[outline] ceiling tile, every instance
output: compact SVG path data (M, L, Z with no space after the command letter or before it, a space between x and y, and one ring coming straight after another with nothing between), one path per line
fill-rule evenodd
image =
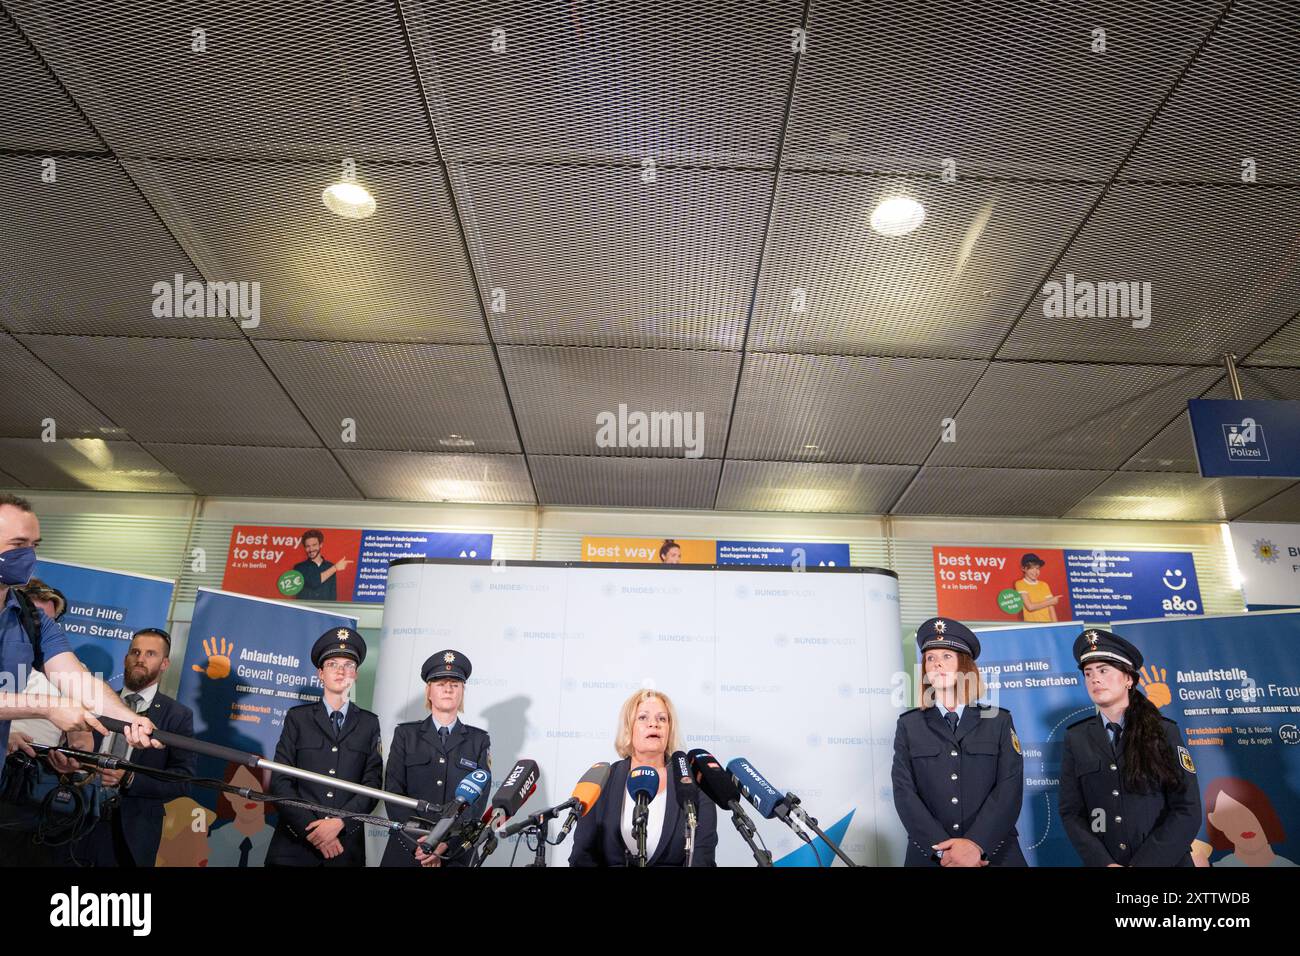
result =
M19 337L28 348L141 442L163 442L297 446L319 445L319 440L247 341L29 335Z
M788 462L728 461L724 464L721 486L716 507L725 511L765 511L885 514L918 470L912 466Z
M7 469L32 488L121 492L189 493L188 487L136 443L128 441L107 441L96 438L74 438L48 443L32 438L0 438L0 457Z
M955 414L986 365L975 361L895 358L874 358L756 353L746 357L728 448L729 459L921 464L941 437L944 419Z
M576 505L602 507L706 509L712 507L717 488L721 461L707 459L613 458L530 455L529 462L538 491L538 502L544 506Z
M520 452L520 448L501 379L491 347L483 345L453 345L283 342L257 342L258 351L329 447L442 451L466 448L478 452ZM344 418L354 422L353 441L342 441Z
M1076 519L1174 520L1210 522L1228 521L1235 518L1288 487L1292 482L1281 479L1216 478L1207 480L1196 475L1119 472L1114 474L1066 513L1063 517Z
M520 346L501 346L501 362L518 417L525 448L530 455L555 454L721 458L739 364L739 353L637 349L587 349ZM658 424L658 445L633 445L637 413L646 417L646 442L654 440L650 426ZM604 445L604 423L613 423L607 437L617 443L620 421L626 421L627 446Z
M413 453L385 451L344 450L336 453L348 473L368 498L393 500L507 504L514 503L536 503L523 455L486 454L468 455Z
M149 443L146 448L186 481L199 495L288 497L305 499L322 498L360 498L360 494L328 451L318 448L283 448Z
M998 515L1054 518L1060 516L1106 478L1110 472L1097 471L992 468L924 467L891 510L894 515Z
M1112 470L1131 457L1185 407L1187 398L1200 396L1219 374L1216 369L1145 366L993 363L956 418L955 441L938 443L926 464L983 467L1056 468L1071 470Z

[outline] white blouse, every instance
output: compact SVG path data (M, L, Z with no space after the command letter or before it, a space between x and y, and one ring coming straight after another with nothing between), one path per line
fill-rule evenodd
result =
M649 803L648 812L646 843L647 862L654 853L659 843L662 834L666 805L669 798L668 786ZM621 831L624 844L634 858L637 852L637 845L632 826L635 802L624 789L621 818Z

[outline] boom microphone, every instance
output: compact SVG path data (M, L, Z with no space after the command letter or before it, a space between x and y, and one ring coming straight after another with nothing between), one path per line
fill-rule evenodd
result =
M630 772L627 783L627 792L635 802L635 807L633 812L632 827L637 843L637 855L638 865L644 867L648 861L646 847L649 810L649 805L658 793L659 787L659 776L657 771L650 767L637 767Z

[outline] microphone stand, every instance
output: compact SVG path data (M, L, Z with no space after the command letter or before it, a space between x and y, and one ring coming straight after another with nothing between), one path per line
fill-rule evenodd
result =
M633 833L637 843L636 863L638 867L645 868L648 862L646 845L647 841L648 815L648 805L642 796L638 796L633 816Z
M173 733L155 729L150 736L165 745L253 768L262 769L331 787L412 809L420 817L436 816L442 807L423 800L385 791L266 759L261 756ZM127 726L122 721L100 715L99 719L108 729L120 732ZM88 759L102 755L86 755Z
M732 814L732 821L739 833L749 846L759 867L773 867L771 852L761 847L755 842L756 830L752 821L742 812L738 801L733 800L731 804Z
M527 831L537 834L538 844L533 863L528 864L528 868L545 868L547 864L547 846L549 838L549 819L544 819Z
M259 802L270 802L297 807L328 816L359 820L377 827L408 836L428 836L432 831L432 825L427 828L398 823L387 818L324 806L300 799L279 797L253 788L235 786L219 780L191 776L161 768L146 767L114 755L86 752L64 746L49 746L33 743L34 749L42 756L57 752L85 764L92 764L100 769L122 770L166 781L182 781ZM341 786L347 782L324 776L321 782ZM385 794L360 785L354 785L357 790ZM435 805L431 806L436 812L439 808Z
M849 867L855 867L860 866L849 858L836 843L829 838L818 826L818 821L814 818L803 808L797 795L789 791L784 798L789 805L791 815L798 818L829 846L832 851Z

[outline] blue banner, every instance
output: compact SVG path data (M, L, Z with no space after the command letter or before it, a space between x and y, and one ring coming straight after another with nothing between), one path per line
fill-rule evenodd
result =
M143 627L166 627L175 582L164 579L41 559L37 563L35 576L63 593L68 601L67 613L60 622L76 655L88 669L110 682L121 680L125 654L132 634Z
M791 567L800 564L805 567L829 566L846 567L851 564L848 544L734 541L717 541L716 562L721 565L777 565Z
M1189 401L1188 407L1200 472L1203 477L1277 477L1300 478L1300 401L1194 399Z
M1300 658L1293 651L1300 643L1300 612L1266 613L1118 623L1112 627L1141 650L1145 661L1140 683L1148 698L1167 716L1178 723L1195 764L1203 805L1202 828L1191 852L1211 865L1234 866L1252 858L1300 863ZM1011 711L1024 751L1025 794L1018 826L1021 845L1031 866L1078 866L1080 860L1065 835L1057 804L1064 732L1069 725L1096 712L1072 655L1072 645L1082 628L1078 623L979 630L983 651L979 664L989 688L988 700Z
M1076 620L1100 623L1116 619L1140 619L1158 617L1178 617L1204 614L1192 552L1119 551L1095 550L1065 550L1065 559L1072 617Z
M293 604L199 588L185 653L177 699L193 710L195 735L207 741L272 758L287 710L306 701L320 700L322 692L317 670L310 661L311 647L329 628L356 627L356 619ZM206 847L207 866L238 866L240 845L246 836L255 852L249 860L254 865L262 865L273 827L261 802L238 800L211 790L195 788L192 797L216 812ZM196 774L265 790L270 781L260 772L200 755ZM182 857L179 848L168 848L166 835L160 857L169 860Z
M363 530L360 544L356 582L352 600L357 603L384 603L388 568L393 560L410 557L457 558L487 560L491 558L493 536L489 534L411 531Z

